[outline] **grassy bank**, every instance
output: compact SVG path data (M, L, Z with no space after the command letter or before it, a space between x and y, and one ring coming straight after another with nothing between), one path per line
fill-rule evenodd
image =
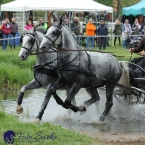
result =
M10 49L8 46L7 50L0 50L0 88L1 88L0 90L18 90L22 85L26 84L33 79L33 72L31 71L31 67L35 64L36 60L35 56L30 56L27 61L20 61L18 57L18 54L20 50L20 46L15 49ZM128 49L122 49L122 47L117 45L115 46L110 46L106 48L105 52L109 52L115 55L118 60L124 60L129 61L130 57L130 51L129 53ZM138 57L137 55L133 55L133 57ZM98 48L95 48L95 50L98 50Z
M2 91L9 90L16 90L21 86L27 83L32 80L33 76L33 74L31 70L31 68L35 63L35 56L32 57L32 56L26 61L20 61L19 57L18 59L18 55L20 48L20 47L15 48L17 49L10 49L8 46L7 50L0 50L0 83L0 87Z
M4 133L8 131L9 130L13 130L14 134L15 132L15 137L14 144L12 145L31 145L29 144L36 145L78 145L87 145L92 144L93 140L89 137L78 133L77 132L62 128L61 126L56 126L47 122L40 125L29 123L23 123L17 120L17 118L11 115L6 114L4 111L0 111L0 122L1 120L0 127L0 145L5 145L3 137ZM51 135L51 137L47 137ZM53 132L53 136L52 134Z

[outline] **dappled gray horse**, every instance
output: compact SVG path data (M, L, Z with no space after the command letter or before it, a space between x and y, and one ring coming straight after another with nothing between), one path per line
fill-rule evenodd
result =
M58 50L58 57L59 55L58 66L59 66L57 70L59 78L58 79L51 89L53 96L60 101L61 105L67 109L71 107L71 101L81 88L86 88L90 89L95 92L93 93L97 95L97 91L93 87L99 88L98 87L106 85L106 106L104 111L100 118L101 121L103 121L107 115L109 111L113 105L113 96L112 96L114 88L116 84L119 80L120 79L122 74L122 70L123 70L121 65L111 54L105 53L97 53L99 52L88 54L87 52L83 51L81 47L77 45L77 44L72 35L65 26L62 26L60 20L60 24L56 26L51 26L47 31L47 32L40 45L40 49L44 51L50 49L52 45L52 47L56 47ZM65 85L66 85L70 87L70 91L69 91L66 99L64 103L63 100L62 102L56 92L57 89ZM84 109L87 104L84 103L83 107ZM79 108L77 111L81 110L79 106Z
M17 101L18 104L16 110L19 115L23 110L23 109L21 105L24 94L24 92L28 90L40 88L42 87L46 89L46 94L39 113L36 118L37 118L36 121L40 121L49 101L52 94L51 93L50 88L54 82L55 82L57 77L56 72L52 70L51 75L50 77L49 72L47 70L48 74L45 74L37 72L34 71L34 78L30 83L26 85L21 88L20 94ZM22 60L27 60L27 57L33 52L39 52L39 47L40 43L42 40L44 36L44 34L38 31L34 32L33 28L32 30L26 32L26 33L23 38L23 42L22 47L19 53L19 58ZM57 59L57 54L54 50L54 52L50 54L49 53L41 54L36 54L37 62L36 60L36 65L42 64L47 62L48 61L52 61L52 65L54 64L53 60ZM45 67L46 69L48 68L46 67Z
M26 85L21 88L20 94L17 101L17 108L16 110L19 115L23 110L22 106L21 105L24 94L24 92L28 90L40 88L42 87L46 89L46 93L45 98L42 104L41 109L39 113L36 118L37 123L38 122L40 121L49 101L52 94L50 88L56 81L58 77L56 72L57 62L57 54L54 48L52 52L50 49L49 53L43 53L42 55L39 49L39 45L42 40L44 36L45 35L37 31L35 33L33 29L27 32L26 33L23 38L23 42L22 47L19 53L19 56L21 60L27 60L27 57L33 52L37 53L36 54L37 61L36 62L36 66L34 67L36 70L40 68L40 70L37 72L38 71L34 71L34 77L35 77L30 83ZM91 99L88 101L85 102L96 102L99 95L95 96L95 95L90 89L86 89L87 92L91 95ZM75 104L75 98L73 101L73 104ZM44 66L46 67L43 68L43 65ZM53 53L50 53L51 52ZM48 65L45 65L46 64ZM42 68L42 71L41 69ZM40 71L42 72L39 72Z

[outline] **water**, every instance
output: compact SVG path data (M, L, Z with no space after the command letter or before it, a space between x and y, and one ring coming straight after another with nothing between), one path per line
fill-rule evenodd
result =
M73 113L72 111L71 115L69 115L67 110L56 104L56 103L52 96L43 116L42 121L43 122L52 122L52 123L61 125L67 128L68 128L81 131L86 131L94 133L112 133L116 132L121 133L141 133L145 134L145 105L140 104L132 105L127 105L129 104L122 99L124 98L119 98L121 102L120 104L114 97L114 104L111 111L109 115L103 123L99 121L99 118L104 110L105 106L105 93L102 89L99 92L101 98L100 102L95 105L94 104L87 109L87 112L83 113L83 114L79 112L77 113ZM22 114L18 115L20 120L28 122L34 120L34 119L37 115L41 107L41 104L43 100L45 93L46 90L42 89L37 89L39 90L34 90L26 94L22 104L24 110ZM18 95L18 93L11 97L14 99L7 99L2 101L1 103L5 108L6 112L14 114L15 113L16 105L16 98ZM77 105L81 105L83 102L89 98L89 96L84 89L81 89L79 93L76 95ZM62 91L58 91L59 96L64 100L66 96L66 95L65 91L60 90Z

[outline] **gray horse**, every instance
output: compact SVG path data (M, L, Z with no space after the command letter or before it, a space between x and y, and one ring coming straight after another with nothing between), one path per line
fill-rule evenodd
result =
M96 91L94 87L98 88L98 87L106 85L106 106L104 111L100 118L101 121L104 121L105 118L113 105L113 93L115 86L121 77L122 75L122 70L123 70L122 66L111 54L105 53L97 53L99 52L89 54L83 50L80 46L78 46L72 35L65 26L62 25L60 20L60 24L56 26L51 26L47 31L47 32L40 45L40 49L44 51L45 51L51 48L51 46L56 47L58 50L59 61L58 66L59 66L57 70L58 74L59 77L57 81L51 89L54 98L59 98L59 97L56 92L56 90L65 85L69 86L70 90L65 101L66 102L61 102L63 107L67 109L71 107L71 101L81 88L88 88L92 90L92 91ZM86 104L84 104L83 108L85 108Z
M18 114L22 113L23 109L21 105L24 94L27 90L36 89L41 88L42 87L46 89L46 93L45 98L42 104L41 109L39 113L36 118L36 120L38 123L41 119L45 109L46 109L48 103L52 94L51 93L50 88L54 82L55 82L57 77L55 72L53 76L51 72L51 78L48 72L48 74L43 74L38 72L34 72L34 78L30 83L26 85L21 88L20 94L17 100L17 106L16 110ZM22 47L19 53L19 58L22 60L27 60L27 57L31 54L29 53L35 52L39 52L39 46L44 36L44 34L38 31L34 32L34 29L31 30L26 32L26 33L23 38L23 42ZM48 53L44 54L36 54L37 61L36 62L37 65L45 63L48 61L52 61L56 59L57 59L57 53L54 51L53 53L49 54Z
M43 53L42 55L39 49L39 45L45 35L38 31L42 31L41 30L34 32L33 28L32 30L28 31L23 37L23 42L22 47L19 53L19 58L22 60L27 60L28 56L33 52L39 53L35 55L37 59L36 63L36 67L34 67L36 71L34 71L35 80L34 78L30 83L26 85L21 88L20 94L17 101L17 106L16 110L18 114L22 113L23 109L21 105L24 94L27 90L36 89L41 88L42 87L46 89L46 93L45 98L42 104L41 109L39 113L36 118L36 122L40 122L40 121L49 101L52 94L50 89L54 83L55 83L58 78L56 71L57 70L53 68L56 68L57 60L57 52L53 50L54 51L49 51L49 53ZM86 91L90 94L91 98L88 102L87 100L86 103L92 102L91 104L96 102L99 95L94 94L90 89L86 89ZM40 64L48 64L49 61L51 65L46 66L43 68L43 65ZM75 98L73 101L73 104L76 104ZM66 86L62 88L62 89L66 89ZM43 70L38 71L39 68ZM57 103L59 104L59 100ZM68 87L67 90L69 89ZM53 53L50 53L51 52Z

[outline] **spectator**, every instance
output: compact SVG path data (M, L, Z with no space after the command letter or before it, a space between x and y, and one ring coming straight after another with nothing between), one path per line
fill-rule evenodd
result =
M18 31L18 26L16 22L15 23L15 18L12 18L12 22L10 23L11 29L12 30L11 33L11 37L15 38L13 39L10 39L10 47L11 49L13 45L14 49L16 45L15 44L15 39L16 35Z
M134 31L138 33L141 28L141 27L138 21L138 18L135 18L135 21L133 25L132 26L132 31Z
M10 33L11 33L11 28L9 23L9 19L7 17L4 21L3 25L2 26L2 30L1 28L2 32L2 37L3 39L8 38ZM6 50L7 45L8 41L8 39L4 40L2 42L2 49L5 50Z
M94 24L92 23L92 19L89 19L89 21L86 26L86 37L87 35L86 42L86 46L87 50L89 47L89 43L91 43L91 47L93 50L94 46L94 39L96 28Z
M69 27L69 23L68 19L65 19L64 21L64 25L68 27Z
M142 25L141 27L141 31L143 32L144 35L145 25L145 17Z
M80 30L81 32L81 26L79 20L79 18L78 17L74 17L74 19L73 24L72 22L70 29L71 27L71 31L72 31L77 35L78 35L77 37L78 45L80 45L80 39L79 35L81 34Z
M30 30L35 27L32 25L32 21L30 20L29 19L26 23L26 26L25 24L24 28L27 32L27 30Z
M46 24L42 18L40 18L39 20L39 24L35 27L37 28L38 27L42 28L47 29L48 26L47 23Z
M131 26L129 23L129 21L130 20L126 19L124 25L122 27L122 47L124 48L128 48L128 44L127 40L129 36L129 35L131 32L132 31Z
M120 37L122 31L121 28L121 24L118 18L117 20L116 18L115 23L115 27L113 33L115 34L114 45L115 47L116 41L116 40L118 37L119 45L121 44ZM117 35L119 36L116 36Z
M101 20L100 24L98 28L98 33L99 39L98 37L99 41L99 50L101 50L103 45L103 49L105 49L106 49L107 37L103 37L108 35L108 30L106 26L105 25L104 20ZM102 36L102 37L101 38L101 36Z

